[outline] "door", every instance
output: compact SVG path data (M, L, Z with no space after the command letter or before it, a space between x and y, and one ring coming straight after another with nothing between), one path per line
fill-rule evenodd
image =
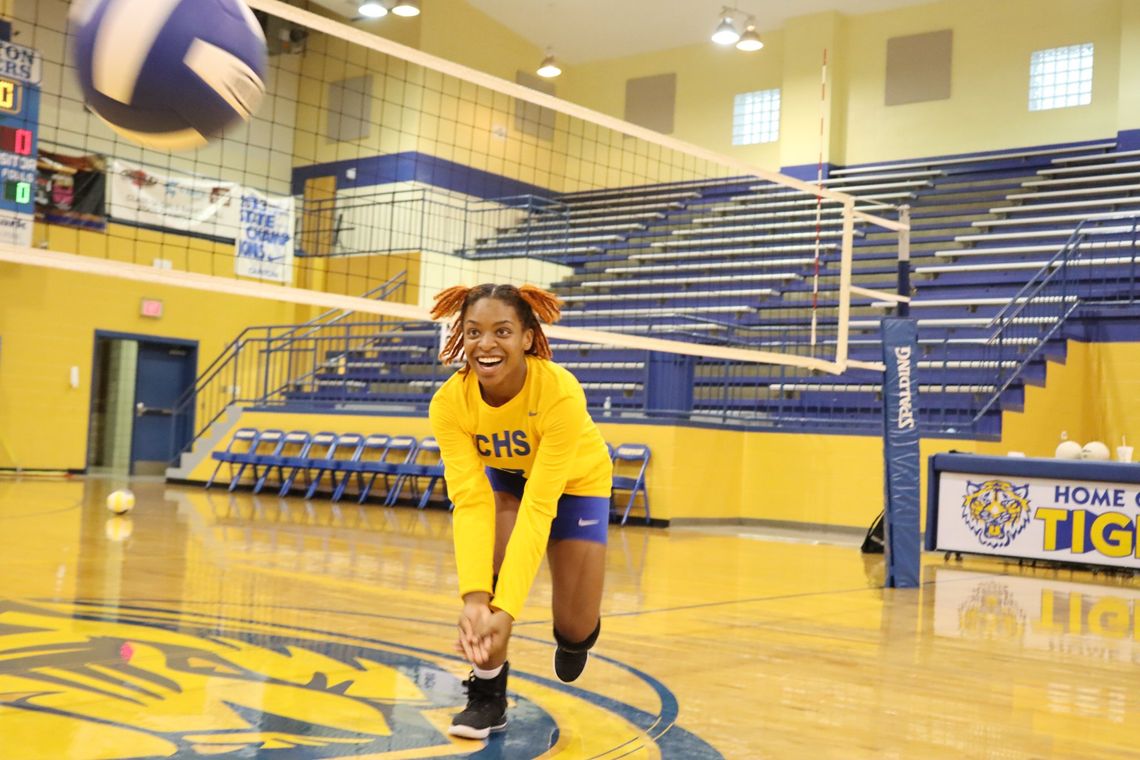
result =
M175 344L152 341L139 341L138 348L131 453L131 473L138 475L152 475L163 474L176 454L188 444L193 431L193 420L187 415L175 417L175 406L181 395L195 381L196 361L196 348L182 344Z

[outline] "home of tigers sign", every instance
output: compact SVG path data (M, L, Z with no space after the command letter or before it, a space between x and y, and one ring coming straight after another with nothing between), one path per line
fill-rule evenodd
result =
M1011 474L942 471L937 473L937 509L934 518L934 547L939 550L1140 569L1140 543L1137 539L1137 524L1140 513L1140 483L1072 479ZM1025 470L1024 461L1010 470Z

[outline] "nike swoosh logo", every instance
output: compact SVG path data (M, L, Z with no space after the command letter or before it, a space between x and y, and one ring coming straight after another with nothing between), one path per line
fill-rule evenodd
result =
M600 521L596 519L594 520L586 520L580 518L578 521L578 527L587 527L597 525Z
M536 411L531 411L529 413L528 411L528 416L534 417L532 416L537 416L538 412Z

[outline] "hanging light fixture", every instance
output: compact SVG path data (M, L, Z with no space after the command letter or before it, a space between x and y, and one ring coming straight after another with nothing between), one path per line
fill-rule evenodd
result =
M763 49L764 44L760 39L756 29L754 16L739 9L731 6L722 6L718 24L711 38L714 43L724 46L734 45L738 49L745 52L751 52ZM739 30L740 26L744 26L745 30L742 35Z
M544 78L553 78L559 76L562 72L561 68L559 67L551 50L548 48L545 56L536 72L537 75Z
M399 0L393 7L391 13L404 17L413 17L419 15L421 11L420 4L420 0Z
M755 25L749 22L744 33L736 44L736 48L741 51L750 52L756 51L762 49L764 45L755 30Z
M729 13L729 9L726 8L719 24L711 37L712 42L721 45L726 46L735 44L741 37Z
M364 2L359 6L358 13L362 16L368 18L379 18L387 15L388 9L382 4L374 0L369 0L368 2Z

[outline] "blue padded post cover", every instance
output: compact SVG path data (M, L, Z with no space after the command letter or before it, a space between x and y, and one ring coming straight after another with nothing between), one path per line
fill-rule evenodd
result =
M883 387L885 478L885 531L886 587L917 588L920 578L919 461L917 350L917 322L912 319L888 318L882 320L882 337L883 357L886 368Z

